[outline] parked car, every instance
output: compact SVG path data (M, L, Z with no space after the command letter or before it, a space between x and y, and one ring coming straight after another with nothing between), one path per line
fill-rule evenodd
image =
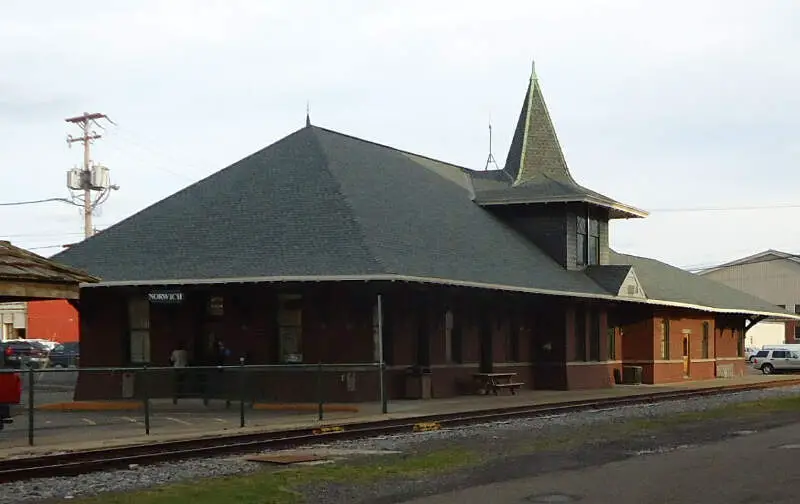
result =
M56 345L49 355L50 366L58 368L74 367L78 366L79 354L79 342L67 342Z
M18 369L22 368L23 362L28 363L34 368L41 368L46 367L49 363L49 352L45 346L34 341L22 340L7 340L0 343L0 351L2 351L4 366Z
M744 355L747 362L752 363L752 361L755 355L759 350L756 348L749 347L745 349L745 353Z
M761 370L763 374L772 374L777 371L785 371L800 370L800 352L794 351L787 349L781 349L779 350L762 350L757 353L752 360L753 366L757 369Z

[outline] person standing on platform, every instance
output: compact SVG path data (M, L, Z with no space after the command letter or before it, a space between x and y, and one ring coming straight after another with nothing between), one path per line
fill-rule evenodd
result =
M174 383L173 404L177 404L177 399L183 395L184 391L185 377L185 369L188 364L188 353L183 342L179 342L176 348L171 352L170 361L175 370L174 375Z

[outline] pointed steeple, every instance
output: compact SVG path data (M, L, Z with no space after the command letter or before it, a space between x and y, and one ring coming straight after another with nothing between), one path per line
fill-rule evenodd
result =
M542 91L533 65L522 108L504 167L501 172L506 180L500 181L493 178L491 182L472 178L475 185L475 202L482 206L499 206L562 203L584 203L608 209L610 218L635 218L647 216L647 212L621 203L578 184L572 176L569 170L543 97Z
M310 105L308 101L307 100L306 115L306 127L310 127L311 126L310 115Z
M575 184L568 168L546 105L535 70L535 66L532 62L531 76L513 139L509 151L504 169L511 177L515 186L531 182L543 177L556 181Z

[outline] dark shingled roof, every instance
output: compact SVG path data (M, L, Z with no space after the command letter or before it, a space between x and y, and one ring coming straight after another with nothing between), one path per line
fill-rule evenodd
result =
M479 172L310 125L157 203L55 256L58 261L93 272L102 278L101 285L202 283L232 281L402 280L690 307L714 311L794 316L769 303L657 261L612 253L612 264L579 271L565 269L523 235L472 200L477 194L508 190L512 181L552 198L558 185L578 192L559 151L536 152L521 162L514 172L512 154L505 170ZM535 81L528 91L539 115L522 114L523 118L546 117L536 128L550 136L550 149L558 144ZM633 298L618 295L632 267L646 298ZM583 191L587 201L593 193Z
M652 300L658 300L679 305L696 306L705 306L724 309L731 312L794 315L781 308L757 297L662 262L653 259L619 253L611 250L610 259L613 265L632 265L648 298Z
M475 201L482 205L499 205L568 202L585 202L609 209L611 218L645 217L647 212L628 206L578 184L571 175L541 91L540 85L534 72L531 77L503 171L506 177L492 180L493 184L488 184L483 176L475 176Z
M517 232L470 201L468 180L462 168L312 126L302 129L57 255L58 260L91 269L106 282L111 281L382 275L390 274L478 283L516 285L522 287L597 295L605 294L602 288L580 272L569 272Z

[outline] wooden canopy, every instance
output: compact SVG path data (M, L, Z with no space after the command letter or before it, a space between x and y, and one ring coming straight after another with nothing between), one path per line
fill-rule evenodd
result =
M83 271L60 264L23 249L13 246L10 242L0 240L0 302L28 301L37 300L58 299L77 300L79 296L79 288L81 283L95 283L101 280Z

